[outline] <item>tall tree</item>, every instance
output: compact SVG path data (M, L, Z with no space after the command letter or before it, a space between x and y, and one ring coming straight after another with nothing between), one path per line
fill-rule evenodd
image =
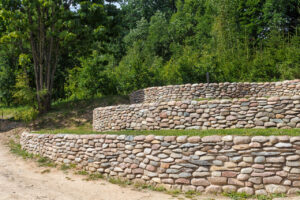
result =
M10 41L22 38L30 42L31 49L30 53L32 57L35 79L37 101L38 103L38 108L41 113L45 112L50 109L51 103L52 92L55 74L60 57L62 53L62 48L66 46L68 42L73 41L76 37L76 26L84 24L78 24L78 22L79 14L77 6L80 2L80 7L86 8L87 7L94 9L103 9L103 0L87 1L65 0L15 0L12 8L11 1L3 0L0 5L2 19L5 21L6 29L6 34L1 38ZM79 28L84 29L84 26L79 26Z

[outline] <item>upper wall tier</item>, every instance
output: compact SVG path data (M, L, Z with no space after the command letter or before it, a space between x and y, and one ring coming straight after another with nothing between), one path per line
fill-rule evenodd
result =
M237 128L267 128L271 127L284 128L300 128L300 95L292 96L272 97L268 98L262 97L255 97L239 99L215 100L210 101L206 100L200 101L174 101L115 106L96 108L93 114L93 126L94 130L99 131L126 130L147 130L170 129L214 129Z
M153 87L147 88L133 92L130 96L131 103L140 103L161 102L173 100L191 100L199 98L216 98L220 99L227 98L259 97L268 96L286 96L296 95L300 94L300 80L290 80L292 81L275 82L253 83L216 83L204 84L202 83L196 84L174 85L158 87Z

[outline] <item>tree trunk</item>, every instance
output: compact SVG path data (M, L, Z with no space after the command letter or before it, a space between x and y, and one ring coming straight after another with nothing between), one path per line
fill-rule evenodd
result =
M50 110L51 106L51 94L48 93L44 95L41 97L40 95L40 101L38 101L38 107L39 113L43 114L44 113L45 113Z
M30 32L30 39L33 58L34 64L34 70L36 87L37 95L38 109L40 113L44 113L48 111L51 107L52 87L53 89L54 77L55 73L58 62L59 52L59 38L52 35L47 35L47 31L49 28L52 32L56 32L55 23L48 25L46 23L47 19L50 18L49 9L43 7L41 8L39 4L36 4L37 15L37 19L32 18L32 11L28 9L28 19L30 24L37 24L38 28ZM53 7L52 12L52 17L54 18L56 11L55 7Z

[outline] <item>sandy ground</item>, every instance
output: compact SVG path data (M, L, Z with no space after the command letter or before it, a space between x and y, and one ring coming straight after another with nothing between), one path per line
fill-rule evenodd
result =
M50 173L43 174L41 173L45 168L38 167L34 161L25 160L10 153L8 148L5 144L7 141L9 136L21 131L20 130L16 132L12 131L4 133L0 133L0 200L165 200L182 199L184 198L173 197L163 193L145 190L139 191L133 188L127 187L121 187L103 180L93 181L85 181L82 176L75 175L71 172L67 173L67 174L57 169L51 169ZM224 200L229 198L222 197L201 195L196 199L207 200ZM300 199L300 197L296 198L288 198L292 200Z

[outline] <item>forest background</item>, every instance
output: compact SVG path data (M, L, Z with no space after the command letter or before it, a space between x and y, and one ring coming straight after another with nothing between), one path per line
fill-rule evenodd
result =
M173 84L196 83L206 82L206 72L210 73L210 82L249 82L274 81L300 78L300 2L296 0L126 0L122 1L114 0L105 1L99 0L82 1L78 0L0 0L0 100L2 106L26 106L30 108L30 113L47 112L53 103L64 100L88 99L108 95L127 95L132 91L147 87Z

